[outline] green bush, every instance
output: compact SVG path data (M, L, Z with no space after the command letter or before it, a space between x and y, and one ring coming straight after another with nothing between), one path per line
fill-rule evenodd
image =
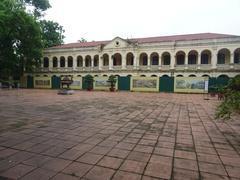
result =
M231 119L230 118L232 113L236 113L240 114L240 75L237 76L231 80L224 90L223 92L224 96L225 97L223 102L217 107L217 112L216 110L215 118Z

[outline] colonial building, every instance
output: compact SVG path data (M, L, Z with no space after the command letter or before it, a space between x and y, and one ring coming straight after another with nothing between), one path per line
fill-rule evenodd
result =
M65 75L84 76L91 73L94 76L108 76L112 74L122 76L133 76L160 77L164 76L177 77L181 76L186 77L200 77L204 76L215 77L223 76L233 77L240 73L240 36L208 33L203 33L199 34L194 34L156 37L129 39L124 39L117 37L108 41L99 41L72 43L45 49L42 67L35 72L33 76L56 76Z

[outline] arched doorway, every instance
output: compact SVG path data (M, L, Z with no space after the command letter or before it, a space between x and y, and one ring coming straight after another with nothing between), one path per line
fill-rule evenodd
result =
M142 66L147 66L148 64L148 55L145 53L141 53L140 56L139 65Z
M230 62L230 51L228 49L224 48L224 49L219 50L217 56L217 64L229 64Z

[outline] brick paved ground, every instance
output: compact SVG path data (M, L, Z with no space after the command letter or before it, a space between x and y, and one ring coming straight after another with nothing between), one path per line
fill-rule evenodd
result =
M232 121L224 122L213 120L214 109L219 102L215 99L203 100L203 95L170 94L158 93L141 93L119 92L115 93L105 92L89 92L77 91L73 96L64 96L56 95L56 91L50 90L14 90L10 91L0 90L0 173L1 179L11 179L32 180L43 179L64 180L74 180L78 179L101 180L109 179L116 180L129 180L179 179L183 180L194 179L225 180L229 179L234 180L240 179L240 117L235 117Z

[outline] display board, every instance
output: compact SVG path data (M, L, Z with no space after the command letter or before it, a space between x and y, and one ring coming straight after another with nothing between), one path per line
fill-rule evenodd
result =
M208 93L208 77L175 77L174 84L174 92L192 93Z
M94 77L93 88L97 90L109 90L110 86L110 83L108 81L108 77ZM115 85L115 88L117 91L118 87L118 80L117 81ZM116 76L116 79L118 79L118 78Z
M131 79L131 83L130 88L131 86L131 91L138 91L155 92L159 91L159 78L157 77L132 77Z
M82 89L82 77L73 77L73 82L70 86L71 89Z
M48 88L46 89L51 88L51 78L49 77L34 77L34 88Z

